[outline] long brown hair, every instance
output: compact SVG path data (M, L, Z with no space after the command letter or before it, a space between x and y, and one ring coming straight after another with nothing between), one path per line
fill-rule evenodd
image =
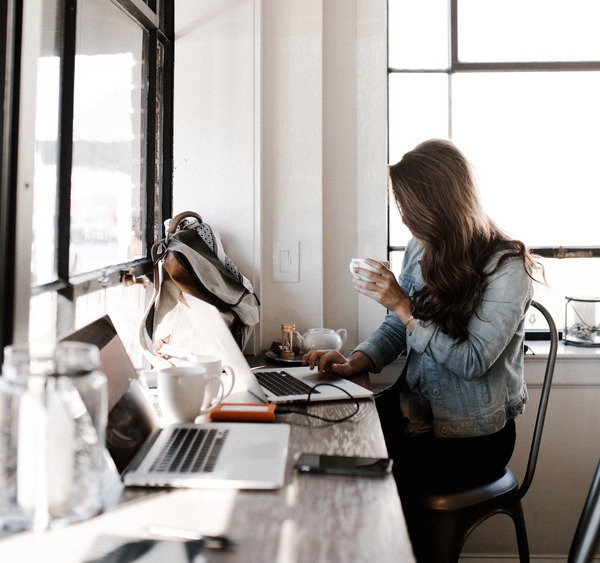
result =
M483 210L471 165L451 141L434 139L422 143L389 168L391 187L403 221L413 235L424 247L420 265L426 286L414 295L413 314L415 318L435 321L443 332L461 341L465 341L468 335L467 325L481 297L486 278L500 268L505 261L512 257L520 257L530 278L537 264L523 242L512 239L502 232ZM492 257L498 253L499 259L492 272L485 269Z

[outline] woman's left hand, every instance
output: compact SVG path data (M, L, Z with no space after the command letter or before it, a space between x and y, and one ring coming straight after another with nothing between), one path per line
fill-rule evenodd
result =
M357 268L357 273L371 281L364 281L353 277L353 282L357 291L373 299L389 310L397 314L401 319L405 319L411 316L411 302L398 283L395 276L392 271L376 260L369 259L365 259L366 263L378 270L379 274L362 268Z

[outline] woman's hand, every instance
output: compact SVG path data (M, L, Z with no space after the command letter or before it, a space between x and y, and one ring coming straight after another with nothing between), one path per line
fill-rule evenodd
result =
M379 274L362 268L357 268L357 273L361 276L371 281L364 281L353 277L353 282L356 290L361 293L375 300L387 309L395 313L404 321L411 317L411 302L398 283L393 273L380 262L370 259L365 259L366 263L378 270Z
M374 364L370 357L359 351L355 352L348 358L344 356L337 350L311 350L303 356L303 365L309 365L311 370L317 367L319 375L326 371L333 372L344 377L347 377L358 373L368 371L374 367Z
M342 355L338 350L311 350L304 355L302 361L303 365L308 365L312 371L316 366L318 369L318 373L321 374L325 371L329 371L337 373L344 376L351 375L351 369L347 358Z

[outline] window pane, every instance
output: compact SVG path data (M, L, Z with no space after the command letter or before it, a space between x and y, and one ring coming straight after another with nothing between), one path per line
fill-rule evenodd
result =
M140 214L142 207L143 151L142 146L144 119L141 105L143 77L142 61L143 31L111 1L95 2L88 0L79 4L75 77L75 89L71 210L71 275L141 257Z
M394 251L389 254L390 265L390 269L398 276L401 272L402 262L404 258L404 251Z
M598 279L600 279L600 258L582 258L578 259L539 259L543 266L548 284L534 283L534 298L544 305L550 312L558 329L562 330L565 326L565 298L575 296L586 297L598 297ZM533 310L526 317L526 329L534 329L547 330L547 324L544 318ZM390 253L391 270L398 276L401 272L401 267L404 256L404 251L395 251Z
M38 59L37 70L34 183L33 194L33 213L32 222L35 227L32 244L31 282L33 286L53 282L56 278L56 222L58 138L60 63L58 52L60 36L57 26L57 15L58 9L57 0L47 0L44 4L42 20L42 34L41 55Z
M600 72L575 72L539 73L492 73L455 75L453 79L453 139L476 166L485 207L501 227L530 246L587 246L598 243L598 206L592 194L600 194L600 103Z
M389 231L389 244L392 246L405 246L411 237L411 233L402 221L396 205L394 197L391 192L389 195L389 215L388 219Z
M436 137L448 137L448 76L444 73L439 74L413 73L404 74L400 73L394 73L389 76L389 162L394 163L401 159L403 154L424 140Z
M394 73L389 76L389 162L394 163L400 160L403 154L415 147L419 143L429 138L448 138L448 78L446 74ZM410 237L410 233L403 224L393 201L393 195L390 195L389 218L389 237L391 245L405 245Z
M600 42L597 37L600 24L600 2L596 0L458 0L458 58L463 62L587 61L600 59Z
M388 0L388 17L389 65L393 68L416 69L447 69L449 64L448 49L447 0Z
M565 297L590 297L599 298L598 281L600 277L600 258L575 258L573 259L540 259L545 269L548 286L536 284L534 298L546 306L551 313L559 331L565 327ZM543 319L535 319L539 322L527 327L545 329L547 325Z

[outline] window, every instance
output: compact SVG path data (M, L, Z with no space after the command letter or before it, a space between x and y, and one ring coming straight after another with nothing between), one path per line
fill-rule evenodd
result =
M19 34L36 37L35 46L23 50L23 60L11 69L12 76L23 78L31 67L36 94L30 98L21 93L17 112L21 125L31 119L33 184L29 201L10 203L20 219L24 214L24 207L30 207L31 239L10 250L13 254L30 253L31 266L28 335L30 341L51 340L108 313L131 349L135 347L135 326L144 303L144 285L131 282L146 281L151 269L149 251L164 217L170 216L173 43L173 0L46 0L20 14L19 2L9 2L8 14L14 8L15 52L19 51ZM10 164L14 170L22 166L24 142ZM2 195L10 193L17 179L3 178ZM3 346L11 340L11 334L3 334ZM10 15L5 16L8 28L12 24ZM3 313L3 322L11 315Z
M536 285L536 297L550 309L559 327L564 320L565 296L600 294L600 240L596 233L597 197L600 187L600 58L597 30L600 25L600 4L593 0L389 0L389 162L397 162L405 152L423 140L434 137L451 138L475 165L484 204L489 214L510 235L520 239L541 256L550 288ZM404 247L410 235L401 222L394 203L390 202L389 249L393 268L399 270ZM530 328L538 325L532 316Z

